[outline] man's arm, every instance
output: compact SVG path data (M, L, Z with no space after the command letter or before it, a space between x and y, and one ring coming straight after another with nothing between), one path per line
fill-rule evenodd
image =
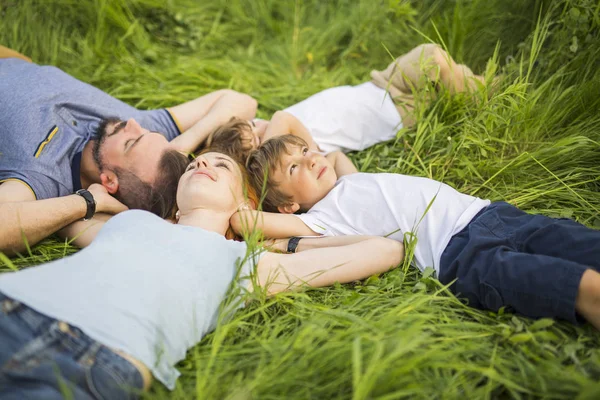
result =
M249 234L256 230L260 230L266 238L275 238L273 239L288 238L294 236L318 236L319 234L313 231L299 218L291 214L285 214L273 213L251 210L244 210L236 213L231 217L230 222L233 229L239 235Z
M85 200L80 195L72 195L42 200L36 200L33 194L25 185L15 181L9 181L0 184L0 221L2 221L2 229L0 229L0 252L10 255L26 250L27 245L32 246L47 237L69 224L81 219L86 215L87 207ZM116 213L128 209L105 191L89 188L97 204L96 208L98 212Z
M373 237L357 236L352 239L353 243L341 246L317 248L294 254L287 254L267 253L261 257L257 267L257 276L258 284L266 288L268 294L273 294L303 286L320 287L331 285L336 282L345 283L355 280L362 279L375 274L384 272L398 265L404 257L404 248L402 243L393 240L380 237ZM327 246L325 239L311 239L315 241L322 241L321 246Z
M306 141L310 150L315 151L319 150L318 146L314 141L309 131L296 117L289 113L284 111L277 111L271 119L263 137L263 142L273 137L291 134L299 137Z
M257 102L251 96L227 89L213 92L193 100L168 109L178 124L183 133L171 141L171 145L177 150L188 153L195 152L212 131L228 121L234 116L243 119L252 119L256 116Z
M94 217L87 221L79 220L72 223L66 226L57 232L59 237L69 240L71 244L81 248L86 247L92 243L97 234L103 226L113 215L102 213L96 213Z
M350 174L359 172L352 162L343 152L339 151L335 151L330 153L326 157L332 164L338 178Z

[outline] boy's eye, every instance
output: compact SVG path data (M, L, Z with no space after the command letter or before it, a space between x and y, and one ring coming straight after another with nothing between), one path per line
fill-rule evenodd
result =
M290 168L290 176L294 170L295 170L296 166L297 165L292 165Z
M307 151L308 153L308 148L304 147L302 150L302 154L305 155L306 155Z

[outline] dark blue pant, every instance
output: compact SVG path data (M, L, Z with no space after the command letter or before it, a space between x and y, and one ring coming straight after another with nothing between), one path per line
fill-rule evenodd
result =
M459 297L466 299L471 306L496 311L504 305L521 314L535 318L547 317L564 319L576 323L575 303L582 274L590 268L600 272L600 232L586 227L570 219L555 219L539 215L528 214L507 203L499 202L485 208L460 232L453 237L442 254L440 266L440 282L447 284L457 279L449 288Z
M108 399L112 400L137 398L143 387L143 378L137 369L130 363L112 351L86 335L79 329L41 314L26 306L7 297L0 292L0 400L41 399Z

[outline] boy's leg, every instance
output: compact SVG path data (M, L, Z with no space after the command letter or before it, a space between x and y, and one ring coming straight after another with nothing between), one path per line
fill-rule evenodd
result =
M589 228L571 219L556 219L540 215L530 215L515 208L518 211L513 213L526 216L520 217L523 221L518 231L516 238L524 252L535 254L542 254L575 262L589 267L600 272L600 231Z
M578 295L576 301L576 308L579 313L586 318L586 320L596 327L596 329L600 330L600 273L589 269L584 272L580 283Z
M30 62L32 62L32 60L24 55L20 53L8 48L1 45L0 46L0 59L3 58L17 58Z
M477 88L477 81L484 83L484 77L476 75L467 66L455 63L451 56L436 44L424 44L417 47L393 61L385 70L371 72L372 82L378 86L389 91L391 95L397 103L398 110L403 120L404 126L412 126L415 122L414 117L411 115L414 109L414 101L413 90L419 90L433 82L436 91L442 86L452 93L467 91L471 91Z
M531 219L536 216L527 214L505 203L494 203L472 222L461 232L453 237L442 256L440 271L440 279L445 285L456 279L450 288L461 297L465 297L472 306L496 311L503 306L509 306L524 315L535 318L548 317L565 319L572 322L577 322L577 310L594 324L600 318L592 313L590 304L598 301L600 284L593 270L587 265L543 254L533 254L522 251L522 244L518 243L519 227L528 223L522 214Z

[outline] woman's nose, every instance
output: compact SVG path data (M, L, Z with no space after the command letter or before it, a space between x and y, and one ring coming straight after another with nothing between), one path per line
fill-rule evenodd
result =
M206 158L202 156L198 156L196 159L196 167L208 168L209 164Z

